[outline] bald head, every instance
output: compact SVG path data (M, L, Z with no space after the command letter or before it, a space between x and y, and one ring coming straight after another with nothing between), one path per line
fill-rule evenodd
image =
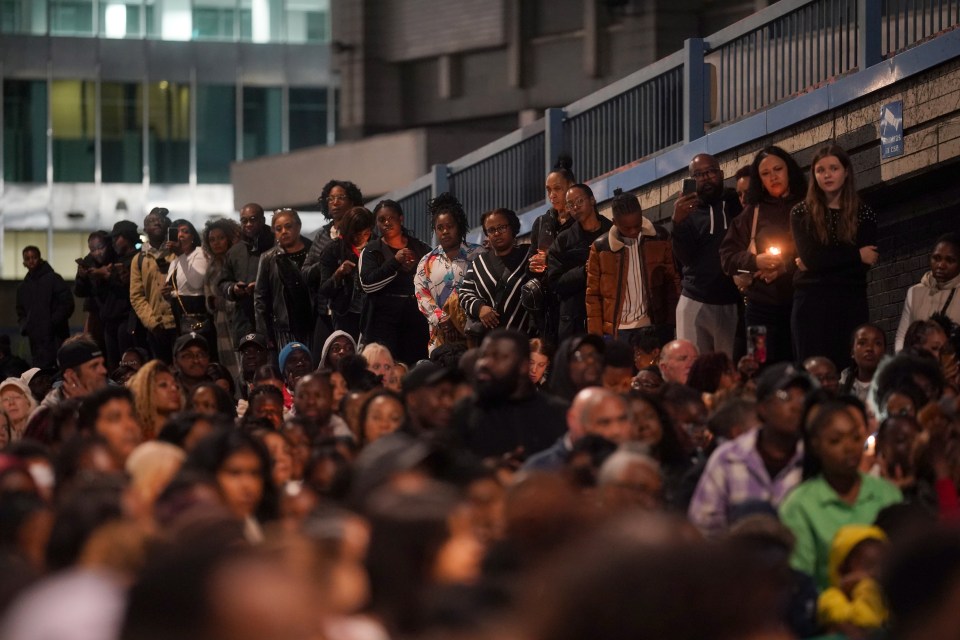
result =
M265 226L265 213L263 207L256 203L248 203L241 208L240 213L240 218L241 232L246 239L251 240L257 237L262 231Z
M804 369L812 376L817 379L821 387L830 394L837 394L839 390L839 377L836 366L828 357L816 356L807 359L803 364Z
M675 382L681 384L686 384L691 366L699 354L697 348L692 342L685 340L675 340L662 347L659 366L665 382Z
M568 430L572 440L576 441L586 435L597 435L619 444L629 439L631 428L631 418L627 402L619 395L601 387L589 387L577 393L567 413Z

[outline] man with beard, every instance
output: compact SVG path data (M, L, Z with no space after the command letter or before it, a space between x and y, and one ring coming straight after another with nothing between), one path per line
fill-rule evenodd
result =
M169 364L172 360L172 348L177 336L176 323L172 309L162 294L170 264L175 257L166 247L168 230L171 223L168 210L157 206L145 217L143 225L148 241L142 245L139 255L132 262L130 278L130 298L131 306L148 333L147 338L152 356Z
M549 447L565 432L567 404L563 400L535 390L529 376L529 344L527 336L516 330L496 329L484 337L475 367L474 396L462 400L455 409L452 422L453 428L465 448L481 458L494 457L511 454L527 457Z
M330 380L330 370L321 369L299 378L294 391L294 415L306 421L306 429L311 442L315 443L326 438L343 436L352 437L352 433L345 421L333 413L333 390Z
M679 197L674 206L672 241L673 253L682 265L681 296L676 310L677 338L688 340L694 344L700 353L723 352L732 357L738 319L737 305L739 294L732 280L722 272L718 248L725 237L730 221L741 212L742 206L734 190L723 188L723 173L714 157L707 154L698 154L689 165L690 176L696 181L696 191Z
M235 341L239 342L246 335L254 332L256 324L254 304L254 294L260 255L274 246L274 236L265 222L265 214L262 206L256 203L248 203L240 211L241 241L233 245L227 252L221 277L217 285L220 292L226 299L236 303L235 311L231 318L231 328Z

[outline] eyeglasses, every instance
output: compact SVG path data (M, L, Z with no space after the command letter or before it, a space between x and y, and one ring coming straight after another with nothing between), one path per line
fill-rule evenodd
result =
M348 195L329 195L326 199L329 203L336 202L343 202L348 200Z
M249 217L241 217L240 220L240 224L243 225L251 224L255 223L258 219L258 216L251 216Z
M565 204L569 208L577 208L581 206L587 201L582 197L574 201L567 200Z
M709 177L719 175L721 172L719 168L711 168L701 171L695 172L691 174L693 178L697 180L701 180Z
M510 229L510 225L507 224L485 229L485 234L488 236L492 236L500 234L505 232Z

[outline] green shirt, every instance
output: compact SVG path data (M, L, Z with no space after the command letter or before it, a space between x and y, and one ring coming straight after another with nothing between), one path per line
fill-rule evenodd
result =
M851 524L873 524L878 513L885 507L902 501L902 494L897 487L885 480L861 473L861 485L855 503L851 505L843 501L820 474L798 485L786 498L779 508L780 519L794 534L796 542L790 561L792 567L813 577L821 591L829 586L828 569L829 552L835 534L841 527Z

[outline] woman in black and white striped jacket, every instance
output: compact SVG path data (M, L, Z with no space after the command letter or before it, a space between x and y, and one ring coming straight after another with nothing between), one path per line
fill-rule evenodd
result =
M468 318L480 322L484 330L500 327L516 329L529 334L533 325L521 301L521 292L523 285L530 277L525 264L526 249L516 246L516 237L521 226L516 213L508 209L497 208L482 215L481 224L489 243L488 251L476 257L469 268L459 291L460 303Z

